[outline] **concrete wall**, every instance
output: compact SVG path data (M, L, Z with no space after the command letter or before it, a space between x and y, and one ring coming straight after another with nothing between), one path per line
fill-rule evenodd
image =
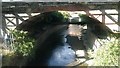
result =
M0 44L2 41L2 30L1 32L2 26L2 16L1 18L2 14L2 6L1 8L2 4L0 1Z

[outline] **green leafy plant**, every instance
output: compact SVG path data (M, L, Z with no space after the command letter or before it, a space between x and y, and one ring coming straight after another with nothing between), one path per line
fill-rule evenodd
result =
M28 37L27 32L23 31L16 30L12 30L14 31L10 31L12 32L14 41L13 42L13 47L16 55L18 55L27 56L30 52L33 47L35 40L32 38Z
M100 42L103 42L102 45L97 51L94 55L94 65L97 66L118 66L118 63L119 59L118 59L120 55L120 46L119 39L113 38L112 37L110 41L105 43L102 41Z

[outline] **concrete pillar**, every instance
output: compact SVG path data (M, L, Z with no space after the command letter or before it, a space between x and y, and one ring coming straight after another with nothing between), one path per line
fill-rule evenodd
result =
M2 14L2 2L0 2L0 47L2 46L1 43L2 41L1 37L2 37L1 33L2 23L2 16L1 18ZM2 67L2 52L0 50L0 68ZM2 0L0 0L0 1L1 1Z
M2 3L0 1L0 45L2 41Z

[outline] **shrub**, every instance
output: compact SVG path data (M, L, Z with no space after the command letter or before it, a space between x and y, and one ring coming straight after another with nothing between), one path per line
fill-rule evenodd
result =
M119 39L112 38L109 42L104 42L106 43L102 42L102 45L97 51L94 55L94 65L97 66L118 66L118 62L119 60L118 59L120 55L120 46ZM103 40L102 39L102 41L103 41Z
M14 40L13 43L13 47L15 51L15 53L16 55L27 56L30 52L33 47L35 40L32 38L28 37L27 32L24 31L14 30L12 32Z

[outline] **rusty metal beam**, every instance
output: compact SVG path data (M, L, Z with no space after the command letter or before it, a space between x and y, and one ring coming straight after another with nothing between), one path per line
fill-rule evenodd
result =
M120 23L116 21L115 20L112 16L106 14L106 16L107 16L114 22L118 25L120 26ZM119 17L119 16L118 15L118 17Z
M9 21L7 22L5 23L8 24L11 22ZM16 18L14 18L10 21L12 21ZM6 16L6 18L7 18L7 17Z
M117 22L112 16L108 15L107 14L105 11L105 15L109 18L114 22L116 23Z
M105 15L118 25L120 26L120 23L116 21L115 20L113 17L109 15L105 12ZM102 12L104 11L99 10ZM118 16L119 18L119 15Z
M23 1L23 4L19 3L10 3L6 4L8 3L3 3L3 8L2 6L3 10L2 12L5 13L24 13L29 12L34 13L38 12L38 13L42 12L55 11L78 11L87 10L90 8L86 7L86 5L78 3L65 3L57 4L55 5L51 3L52 4L47 4L43 5L42 3L33 3L37 5L32 5L32 3L29 5L28 3L24 3Z
M115 25L115 23L104 23L107 25Z
M7 18L6 18L4 14L2 14L2 17L9 21L11 23L15 26L16 26L16 24Z
M13 15L16 15L14 16L22 21L25 21L23 18L16 13L13 13Z
M106 14L109 15L119 15L116 13L109 13L111 14ZM91 14L94 15L103 15L101 14Z
M20 16L23 17L29 17L30 16L31 17L32 16L31 13L27 13L28 16ZM6 18L17 18L14 16L6 16ZM119 15L117 13L115 14L111 14L113 13L109 14L106 15ZM91 14L94 15L103 15L101 14Z
M2 10L3 8L2 13L10 14L11 13L25 13L29 12L34 13L38 13L52 11L85 11L89 9L92 10L98 10L103 8L104 6L104 9L117 9L117 7L118 7L116 2L111 3L107 2L109 3L75 3L61 2L51 3L53 2L48 3L44 2L46 3L42 2L34 2L30 3L22 2L6 2L8 3L4 2L3 3Z
M20 19L16 18L16 26L20 25L19 24L19 20Z
M14 16L6 16L6 18L17 18ZM28 17L30 16L28 16L19 16L21 17L25 17L23 18Z
M105 9L100 10L102 11L102 23L106 24L105 23Z

